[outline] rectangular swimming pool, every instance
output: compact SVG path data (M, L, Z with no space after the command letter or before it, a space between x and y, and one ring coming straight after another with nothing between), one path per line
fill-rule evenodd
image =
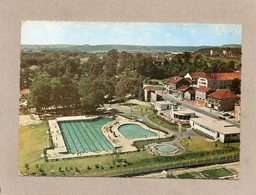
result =
M62 133L65 144L69 153L84 153L91 152L104 151L113 150L114 148L112 144L109 141L103 134L101 130L102 126L111 121L113 120L108 118L104 118L99 120L87 121L83 120L81 121L59 121L58 124Z

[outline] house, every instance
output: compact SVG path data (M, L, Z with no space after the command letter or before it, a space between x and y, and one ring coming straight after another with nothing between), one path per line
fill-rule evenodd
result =
M234 110L234 106L236 102L237 103L240 98L240 97L236 95L229 90L225 89L221 89L217 91L212 93L208 96L207 105L207 107L212 108L216 110L223 111L229 111Z
M192 80L191 81L191 85L193 86L197 86L198 79L200 78L204 78L207 74L203 72L195 72L191 73L187 73L184 77L184 78Z
M184 85L189 86L190 84L190 82L186 79L182 77L176 76L173 77L168 80L163 82L165 88L169 94L175 92L177 92L177 89L182 86Z
M207 135L211 138L215 140L218 140L223 143L234 141L239 141L240 137L240 129L234 125L233 125L226 121L222 120L215 119L211 117L209 117L205 115L202 115L196 118L190 118L190 124L192 128L202 132L203 133Z
M209 94L213 93L215 91L211 88L203 87L199 87L201 88L196 89L195 94L195 100L201 101L205 102Z
M184 99L189 100L193 100L194 102L195 98L195 91L193 87L187 86L182 86L178 88L178 97L183 100Z
M229 73L217 73L207 74L198 78L197 83L197 87L207 87L215 89L220 89L229 88L231 85L233 81L233 80L237 79L241 80L241 72L233 72Z

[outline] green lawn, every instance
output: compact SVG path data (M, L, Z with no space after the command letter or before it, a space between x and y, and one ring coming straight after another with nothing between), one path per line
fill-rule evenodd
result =
M156 124L168 129L172 130L173 131L178 131L178 126L176 125L171 124L157 117L158 116L154 114L150 114L148 117L148 119L155 123Z
M192 152L209 151L218 150L222 150L225 148L230 147L239 148L240 143L238 142L224 144L220 142L211 142L207 141L203 138L197 137L191 136L193 137L183 139L181 142L181 143L186 150L188 152Z
M224 168L219 168L217 169L212 169L201 171L202 175L203 173L207 178L212 179L218 179L219 177L232 176L233 174L232 172Z
M19 128L19 170L23 170L24 172L24 167L25 163L32 164L30 165L34 165L37 163L44 163L44 158L41 157L41 154L43 154L43 148L49 147L50 143L48 139L47 128L47 124L48 123L44 122L38 125L33 125L22 127Z

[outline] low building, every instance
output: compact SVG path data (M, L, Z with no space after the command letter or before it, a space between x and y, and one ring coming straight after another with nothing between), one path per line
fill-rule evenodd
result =
M207 135L213 139L216 140L218 140L223 143L235 141L239 141L240 139L240 129L234 125L227 122L228 121L214 119L210 117L204 115L197 118L192 118L190 119L190 123L191 127Z
M154 93L155 93L156 89L154 86L148 86L144 88L144 101L149 102L150 102L151 98L151 94Z
M159 111L167 110L172 108L172 105L174 105L174 103L169 101L159 101L155 102L155 109Z
M208 95L214 92L215 91L211 88L201 87L197 89L196 88L195 95L195 100L204 101L204 103L207 99Z
M225 89L221 89L217 91L213 93L212 93L208 96L207 105L207 107L211 108L215 110L222 111L229 111L234 110L234 106L236 102L240 99L240 97L236 95L229 90Z
M171 118L176 120L180 122L185 121L191 120L189 119L195 117L195 113L194 111L187 108L180 108L177 106L173 105L171 110L170 113Z
M195 89L194 91L193 87L187 86L182 86L178 88L178 93L177 91L178 95L178 98L182 99L183 101L183 99L190 100L195 100Z

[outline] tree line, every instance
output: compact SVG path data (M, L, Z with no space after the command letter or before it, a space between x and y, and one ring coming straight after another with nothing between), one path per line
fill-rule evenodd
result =
M168 78L175 75L183 76L188 72L196 72L200 71L209 72L231 72L237 69L233 61L222 61L214 60L210 61L199 56L193 56L188 52L174 56L171 60L165 58L161 63L157 63L153 55L146 53L131 53L124 51L120 52L114 49L104 53L92 53L45 51L39 52L21 52L20 89L29 88L31 92L28 99L29 107L35 107L38 111L42 111L50 107L55 109L62 108L65 110L81 108L87 111L92 111L96 109L104 103L112 99L124 100L129 95L138 98L143 98L143 91L142 87L144 81L152 79L161 79Z

